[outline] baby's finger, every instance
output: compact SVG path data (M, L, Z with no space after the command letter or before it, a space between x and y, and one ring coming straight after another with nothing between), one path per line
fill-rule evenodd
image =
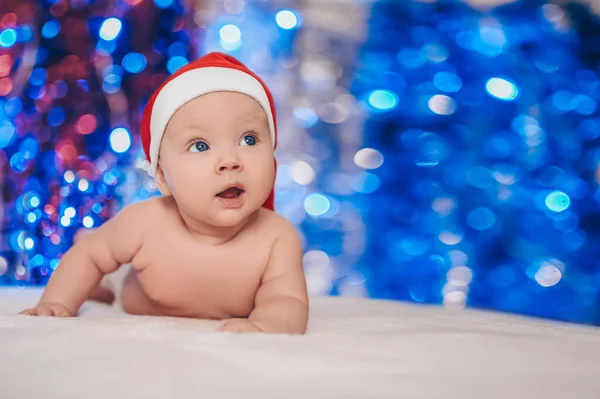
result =
M26 309L19 313L20 314L24 315L33 316L37 315L37 311L36 308L28 308L30 309Z
M53 310L49 308L43 308L38 310L38 316L46 317L53 316L54 314Z
M61 310L57 312L54 312L56 317L70 317L70 314L65 310Z

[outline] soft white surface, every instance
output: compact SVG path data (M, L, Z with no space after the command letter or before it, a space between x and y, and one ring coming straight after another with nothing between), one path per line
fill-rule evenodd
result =
M574 398L600 398L600 329L475 311L454 312L435 307L425 307L402 303L336 298L313 298L309 333L305 336L237 335L212 332L220 323L200 320L130 316L104 305L86 302L79 318L61 319L20 316L15 313L34 304L42 291L35 289L0 289L0 398L87 398L312 398L497 398L501 399Z

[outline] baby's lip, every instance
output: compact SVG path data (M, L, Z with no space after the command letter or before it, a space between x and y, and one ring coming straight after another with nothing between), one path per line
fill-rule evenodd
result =
M220 191L215 195L218 195L222 193L231 188L236 188L240 190L241 192L245 192L244 187L241 183L232 183L225 186L223 187L221 191Z

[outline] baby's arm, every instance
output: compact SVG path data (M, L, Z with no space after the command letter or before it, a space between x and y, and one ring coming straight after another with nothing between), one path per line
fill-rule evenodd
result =
M274 244L270 258L255 299L255 307L248 319L264 332L271 333L304 334L306 330L308 321L308 297L305 277L302 266L302 246L297 233L291 224L286 223L281 234Z
M139 203L127 207L92 233L84 235L63 255L58 266L52 275L40 300L35 308L25 310L23 314L46 316L74 316L82 304L99 284L103 275L115 271L119 266L130 262L141 246L142 240L142 224L144 220L144 210L145 204Z

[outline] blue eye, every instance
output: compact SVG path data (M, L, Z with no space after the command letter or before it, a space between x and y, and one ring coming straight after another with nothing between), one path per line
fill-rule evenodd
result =
M192 152L203 152L208 150L209 148L209 146L204 142L201 141L194 143L191 147L189 151Z
M244 145L252 146L256 145L256 138L252 135L246 135L242 140L241 144Z

